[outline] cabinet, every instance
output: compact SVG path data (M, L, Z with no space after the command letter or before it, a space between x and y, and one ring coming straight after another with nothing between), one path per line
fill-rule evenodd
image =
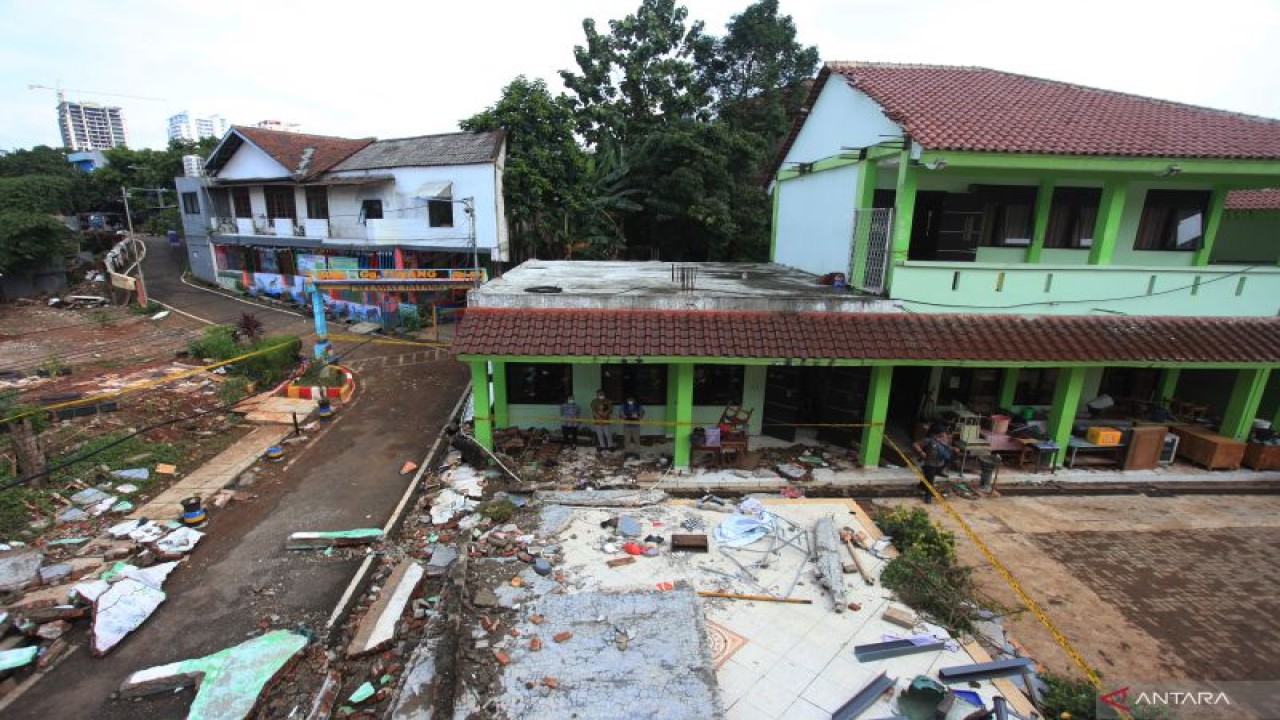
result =
M1280 470L1280 445L1256 443L1249 443L1244 454L1243 463L1246 467L1256 470Z
M1138 470L1153 469L1158 465L1168 430L1167 426L1159 425L1141 425L1133 427L1130 431L1129 445L1124 464L1124 470Z
M1214 433L1204 428L1193 426L1177 426L1172 428L1172 432L1180 437L1177 452L1178 456L1209 469L1238 469L1244 457L1246 447L1246 443Z

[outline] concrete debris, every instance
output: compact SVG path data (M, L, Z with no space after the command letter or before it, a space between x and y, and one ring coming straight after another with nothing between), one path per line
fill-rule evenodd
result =
M523 636L539 635L553 639L535 651L525 643L514 643L505 650L511 663L498 669L502 676L497 704L510 717L606 717L723 718L702 607L689 587L683 585L666 594L594 592L546 595L532 602L531 610L546 617L541 627L524 620L515 629Z
M71 590L72 595L90 603L94 603L103 593L110 589L111 585L106 580L96 579L79 583L73 586Z
M479 498L483 495L484 475L477 473L470 465L459 465L446 472L443 480L455 491L472 498Z
M205 534L188 527L180 527L154 543L155 551L165 555L179 555L191 552Z
M150 477L150 471L145 468L132 468L128 469L113 471L109 474L113 477L120 479L134 481L147 481Z
M882 619L893 624L909 629L913 629L917 622L917 616L915 612L905 607L895 605L891 605L886 608L882 614Z
M430 512L431 522L436 525L445 524L460 514L472 512L479 503L470 499L448 487L440 492L432 503Z
M354 704L359 704L367 700L375 694L376 690L370 682L366 681L358 687L349 697L348 701Z
M426 570L427 577L436 577L443 576L458 558L458 552L456 548L450 545L437 544L433 548Z
M71 629L71 624L65 620L57 620L40 625L35 636L43 640L51 641L59 639Z
M34 661L38 653L39 649L38 645L31 646L2 651L0 651L0 671L6 671L22 667L29 664Z
M236 720L248 717L254 712L263 688L273 681L290 660L306 646L308 641L304 635L290 631L275 631L201 658L191 659L138 671L129 676L120 687L120 696L126 699L175 690L193 684L197 684L197 693L186 716L190 720Z
M88 509L89 514L94 517L98 517L110 511L117 502L116 496L108 496Z
M584 491L553 491L537 493L537 500L547 504L556 504L579 507L641 507L659 504L667 498L667 494L659 490L588 490Z
M74 545L80 545L88 542L90 538L82 537L73 537L71 538L63 538L52 540L47 543L48 546L60 546L65 545L69 546Z
M131 483L124 483L117 486L114 490L117 493L126 495L135 493L139 490L139 486Z
M110 497L106 492L96 488L89 488L80 491L70 496L71 502L82 507L86 506L95 505Z
M94 603L94 617L91 633L91 649L95 655L101 656L107 653L130 633L142 625L168 596L161 588L168 575L178 566L176 561L145 568L139 568L118 562L108 573L116 579L108 590L98 596Z
M117 502L110 507L110 512L117 514L126 514L133 511L135 507L133 503L125 500Z
M841 559L840 549L842 544L831 517L827 516L820 519L815 525L814 532L817 571L821 581L831 594L836 612L841 614L846 608L843 563Z
M390 720L430 720L437 691L437 675L435 659L439 642L439 638L428 638L416 648L409 662L389 715Z
M338 531L304 532L296 532L290 535L286 543L286 549L316 549L332 547L342 547L369 544L380 541L383 537L382 530L375 528L359 528L350 530Z
M570 508L563 505L551 504L542 506L539 513L539 525L537 529L538 534L545 537L551 537L556 535L566 527L573 518L573 512Z
M24 589L35 583L39 577L38 573L44 557L39 551L28 548L17 548L0 553L0 592L5 592Z
M70 578L72 570L72 566L68 563L59 563L51 565L45 565L39 569L39 576L42 584L47 585L52 585L61 582Z
M347 658L356 657L380 650L395 639L396 627L414 593L425 575L424 567L416 561L404 560L399 563L388 578L379 597L364 615L347 650Z
M90 517L89 514L77 507L69 507L57 516L57 520L61 523L68 523L81 522L86 520Z
M342 674L336 670L330 670L326 675L321 687L312 704L310 711L306 716L306 720L328 720L331 716L337 701L337 694L341 686Z

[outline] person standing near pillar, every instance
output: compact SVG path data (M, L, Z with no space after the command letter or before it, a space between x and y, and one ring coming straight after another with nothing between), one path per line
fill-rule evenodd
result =
M560 414L563 446L576 446L578 443L579 421L581 417L581 409L573 397L568 397L561 407Z
M628 395L625 403L621 406L620 413L624 423L624 452L628 455L638 457L641 445L641 427L639 423L645 415L645 409L633 396Z
M590 404L593 420L598 454L608 450L613 450L612 429L611 421L614 407L613 403L607 397L603 389L597 391L596 397Z

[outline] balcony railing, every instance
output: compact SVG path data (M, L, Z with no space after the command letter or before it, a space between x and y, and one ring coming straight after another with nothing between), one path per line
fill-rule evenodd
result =
M889 296L915 311L1041 314L1095 314L1099 312L1140 315L1217 316L1274 316L1280 313L1280 268L1273 265L1215 265L1177 268L1121 266L923 262L911 261L893 268Z
M454 246L465 248L471 243L464 228L444 227L431 227L425 218L401 219L371 219L363 221L347 220L304 219L298 222L285 218L268 219L264 218L214 218L211 223L211 230L218 234L258 237L288 237L355 242L374 245L391 245L417 242L437 246Z

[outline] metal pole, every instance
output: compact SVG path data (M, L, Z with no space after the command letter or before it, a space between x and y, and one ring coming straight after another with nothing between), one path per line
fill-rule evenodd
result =
M476 222L474 202L474 197L464 200L464 206L470 220L469 229L469 238L473 255L473 280L474 286L478 288L481 284L480 277L480 271L478 245L475 226Z

